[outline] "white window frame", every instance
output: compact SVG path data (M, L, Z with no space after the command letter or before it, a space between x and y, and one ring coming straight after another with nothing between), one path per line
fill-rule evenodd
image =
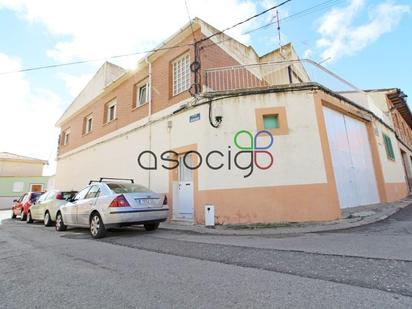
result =
M146 104L148 101L148 84L146 83L138 85L137 86L136 105L137 107ZM145 88L146 90L145 97L143 102L140 101L140 95L142 88Z
M24 190L24 182L20 181L17 181L13 183L13 186L12 191L18 193L23 192Z
M68 129L64 131L63 141L63 145L68 145L70 141L69 139L70 135L70 130Z
M186 53L174 61L172 63L172 89L173 97L189 89L190 87L190 54Z
M90 133L93 129L93 117L94 116L90 115L86 117L85 125L85 129L84 134L86 134ZM90 128L89 125L89 120L90 122Z
M106 123L108 123L115 120L117 117L117 102L118 101L114 100L107 104L106 117ZM110 111L113 106L114 108L113 113L113 117L114 118L110 119Z

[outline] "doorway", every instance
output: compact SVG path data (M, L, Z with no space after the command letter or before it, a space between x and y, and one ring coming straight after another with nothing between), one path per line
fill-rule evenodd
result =
M408 185L409 191L412 191L412 177L411 172L409 168L408 161L408 157L406 153L406 152L401 149L401 153L402 161L404 169L405 175L405 181Z
M358 120L331 109L324 107L324 115L328 138L339 199L340 207L344 208L377 203L379 202L379 196L377 188L377 183L372 160L372 156L367 131L366 124Z
M194 208L194 185L193 178L194 170L190 168L193 164L193 157L191 153L183 154L178 156L178 160L179 164L177 174L177 180L173 181L173 219L178 220L193 220Z

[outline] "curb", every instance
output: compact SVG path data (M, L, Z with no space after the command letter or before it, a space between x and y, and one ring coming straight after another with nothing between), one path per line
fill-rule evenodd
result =
M396 202L375 206L375 209L384 209L375 213L376 214L366 217L362 217L346 218L335 221L330 221L318 223L300 223L307 226L287 227L280 227L275 229L271 228L260 228L240 230L217 228L218 229L213 229L202 226L192 225L180 225L174 224L160 225L159 229L167 231L173 231L199 235L232 236L274 236L298 234L309 233L318 233L345 230L357 227L364 226L382 221L392 216L405 207L412 205L412 197L410 196Z

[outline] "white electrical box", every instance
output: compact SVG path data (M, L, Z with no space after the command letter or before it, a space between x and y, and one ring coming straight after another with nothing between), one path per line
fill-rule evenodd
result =
M205 222L205 226L212 227L215 225L215 209L214 205L206 204L204 207Z

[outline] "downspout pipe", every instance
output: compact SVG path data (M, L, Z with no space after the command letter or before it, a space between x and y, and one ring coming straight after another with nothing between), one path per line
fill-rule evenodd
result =
M152 65L150 61L148 59L148 55L146 55L145 60L145 61L148 65L148 77L147 90L148 110L148 115L149 135L149 149L151 152L152 148L152 126L151 122L152 110ZM148 173L148 188L151 189L151 171L149 168ZM149 166L151 166L151 156L149 156Z

